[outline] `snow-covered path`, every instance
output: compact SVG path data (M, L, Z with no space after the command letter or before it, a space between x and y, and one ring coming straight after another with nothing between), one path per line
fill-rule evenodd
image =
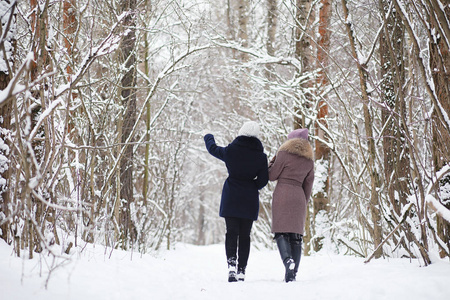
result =
M350 257L323 254L302 258L298 280L287 284L283 282L283 269L277 251L252 249L245 282L228 283L224 250L223 245L202 246L178 245L175 250L161 252L157 255L146 255L142 257L135 253L132 258L129 252L114 251L109 259L109 250L105 256L105 249L100 246L94 248L89 246L80 254L75 254L70 262L60 266L52 273L47 290L44 288L46 273L39 277L42 260L36 259L32 261L19 259L11 256L11 248L0 240L0 280L1 290L0 299L56 299L199 299L294 299L331 299L335 300L364 299L411 299L450 299L450 263L437 260L430 267L420 267L418 262L405 259L374 260L368 264L364 264L362 259Z

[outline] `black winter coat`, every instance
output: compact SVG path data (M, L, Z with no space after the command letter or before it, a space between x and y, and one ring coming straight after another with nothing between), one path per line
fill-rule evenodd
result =
M268 167L267 158L260 140L255 137L239 136L231 143L226 147L221 147L217 146L213 134L207 134L204 138L206 147L209 153L215 157L225 162L229 175L223 186L219 215L222 217L235 217L254 220L257 220L259 209L259 189L261 189L268 183Z

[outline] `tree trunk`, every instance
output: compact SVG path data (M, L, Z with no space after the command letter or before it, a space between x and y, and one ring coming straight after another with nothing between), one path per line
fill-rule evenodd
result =
M404 90L405 80L405 55L404 51L405 47L405 27L397 12L392 7L392 0L379 0L379 9L383 19L384 25L380 35L379 48L380 55L381 75L382 78L380 86L381 92L381 99L385 106L381 113L382 117L382 122L384 129L383 134L384 170L385 184L392 213L392 218L396 223L401 221L396 219L402 214L404 207L408 204L409 188L408 184L412 179L410 168L410 150L407 140L409 139L406 121L407 120L406 103ZM415 240L408 222L404 222L401 227L408 241L402 240L405 250L409 251L409 243ZM393 224L394 227L399 224Z
M267 39L266 44L267 54L271 56L275 56L276 29L277 28L278 16L277 0L267 0ZM267 64L266 66L265 75L267 79L271 80L275 78L275 76L273 76L274 68L272 64Z
M31 140L31 151L22 141L30 138L30 130L22 131L20 126L16 127L16 132L18 144L17 146L18 152L13 154L20 163L21 169L25 171L24 179L25 185L20 187L20 194L19 198L25 207L20 212L19 218L23 220L24 227L20 237L16 237L16 243L22 243L23 246L28 248L29 257L32 258L34 251L38 252L42 251L42 243L40 231L43 232L46 227L46 223L43 203L32 194L32 190L28 184L33 178L37 178L40 170L36 170L41 162L46 160L48 153L49 145L46 133L48 129L44 123L38 130L37 136L42 138ZM30 0L30 4L32 12L30 16L32 33L33 37L31 46L34 53L35 60L31 63L29 76L27 82L34 81L45 71L51 71L49 67L50 58L48 52L47 37L49 0L46 0L42 5L38 5L38 0ZM31 97L35 99L31 101L29 96L25 97L23 104L24 117L30 124L33 131L36 126L46 100L47 86L41 82L31 90ZM19 116L17 107L14 107L15 119L18 120ZM18 249L16 249L18 255Z
M143 205L146 206L147 202L148 190L150 181L149 180L149 166L148 168L150 153L150 142L151 108L151 101L148 100L146 110L146 129L145 138L146 144L145 148L144 169L143 195L143 201L144 201ZM144 52L145 56L144 61L144 71L147 76L149 76L149 62L148 58L149 52L149 46L148 35L147 30L144 34ZM151 14L151 1L149 4L149 0L145 0L144 3L146 13L149 15Z
M131 219L130 204L134 201L133 188L133 159L134 157L132 144L125 144L127 141L132 143L134 139L129 140L133 128L136 122L136 55L135 51L136 43L136 27L135 18L136 0L122 0L121 5L121 10L128 13L124 23L127 33L122 40L121 49L121 61L125 68L125 73L122 78L121 83L122 84L121 97L122 104L124 109L121 141L125 150L120 163L120 189L121 211L120 218L122 242L122 247L125 248L129 237L132 244L135 239L134 227Z
M30 4L32 12L31 17L31 25L34 37L35 36L33 48L34 52L35 62L32 63L31 72L31 81L34 81L37 77L40 71L44 69L44 66L48 65L50 60L46 46L48 21L47 14L48 14L47 9L49 4L49 0L47 0L43 8L43 12L39 10L38 0L30 0Z
M344 13L344 20L350 44L352 55L357 65L358 72L360 81L361 95L363 107L363 112L365 124L365 131L368 144L368 157L366 163L369 173L371 181L370 202L370 210L373 224L373 228L369 228L372 234L374 245L374 249L378 249L375 254L376 259L382 256L382 247L378 248L378 246L382 241L382 233L381 214L378 189L381 187L380 179L378 173L375 162L376 158L376 151L372 128L373 128L373 122L369 107L370 98L368 93L367 84L368 75L365 63L360 61L357 52L356 40L355 35L349 14L348 5L346 0L342 0L342 4Z
M64 42L67 53L69 57L69 62L66 68L67 74L73 74L73 68L72 64L74 61L73 57L74 51L74 45L75 37L74 35L78 26L78 22L76 16L77 7L76 4L76 0L64 0L63 5L63 20Z
M328 56L330 48L330 38L331 4L331 0L321 0L321 4L319 12L319 37L317 53L317 61L319 65L318 82L318 93L322 93L329 85L329 80L326 73L329 65L329 61ZM316 166L319 165L318 169L322 172L316 176L315 182L317 193L312 194L314 219L319 212L328 213L328 207L329 201L328 197L329 183L329 178L330 150L326 144L316 139L315 142L315 154ZM315 130L315 135L323 141L327 141L327 137L324 130L321 126L328 128L327 118L328 116L328 105L326 95L323 95L323 97L319 102L319 108ZM314 251L319 251L322 247L322 241L323 237L315 237L313 245Z
M312 65L314 61L311 45L311 38L314 34L311 27L313 22L314 16L312 5L312 0L296 0L296 20L295 18L296 25L294 34L295 42L295 57L300 61L301 69L298 75L302 75L310 73L314 69ZM302 111L303 111L301 107L295 107L296 116L294 118L294 129L305 128L306 124L305 117ZM309 105L308 102L310 102L313 97L309 91L313 83L312 79L302 82L300 88L304 93L304 100L303 98L304 105Z
M391 0L379 0L379 7L380 13L385 17L384 22L384 27L380 35L380 55L381 75L382 79L380 85L382 101L385 105L386 109L382 110L382 119L385 129L383 133L384 172L389 199L396 215L399 216L405 199L404 189L398 179L404 177L397 172L406 172L396 167L400 162L401 157L405 155L402 151L406 144L402 142L401 121L399 117L400 108L405 106L401 104L405 100L399 97L398 91L401 89L404 83L403 42L403 27L401 21L399 24L395 11L389 11ZM398 198L395 194L396 191L400 193Z
M312 4L312 0L296 0L296 9L295 20L296 24L294 36L295 40L295 58L299 60L302 68L298 75L310 73L312 69L313 59L311 45L311 36L313 36L313 32L311 26L313 21ZM308 92L313 83L312 79L302 83L300 88L304 93L304 99L299 99L298 106L294 108L296 114L294 117L294 129L305 128L306 124L305 117L302 112L308 107L300 107L300 103L304 103L303 105L307 106L313 96ZM308 208L306 218L304 242L305 248L305 255L309 255L310 249L310 241L314 232L313 227L310 223L309 209Z
M0 237L9 243L8 235L9 229L9 223L6 219L11 215L8 208L10 200L8 188L10 177L9 158L8 160L10 148L4 129L7 133L11 128L12 102L11 100L1 106L0 111L1 120L0 121L0 127L3 129L0 134L0 143L4 143L5 146L0 148L0 167L1 171L0 178L3 181L0 185L0 215L4 215L5 219L0 218L0 231L1 229ZM0 73L0 90L4 90L9 83L11 76L3 70Z
M248 48L249 44L248 27L249 13L249 0L239 0L238 15L238 41L241 45L242 47L247 48ZM244 62L248 61L248 54L244 52L241 52L241 60Z
M267 53L272 56L276 55L275 54L275 49L276 31L278 19L278 15L277 0L267 0L267 35L268 37L266 45L267 49Z
M12 115L13 101L10 99L0 105L0 126L2 129L0 133L0 142L2 145L0 148L0 199L0 238L4 239L7 243L10 243L9 234L10 223L7 219L10 215L9 207L10 203L10 195L8 186L10 182L11 169L9 167L9 161L10 149L7 135L11 128L11 119ZM0 60L0 91L5 89L8 85L12 77L12 66L14 57L16 41L16 35L13 24L16 22L16 14L15 10L17 3L15 1L6 14L0 17L0 32L10 32L6 37L8 44L2 42L0 53L1 53Z
M450 59L448 42L450 39L450 30L448 20L450 20L450 1L445 1L433 0L429 2L429 11L432 13L429 18L429 22L431 26L431 30L436 32L435 39L431 39L429 44L430 54L430 66L435 89L435 93L440 104L449 117L450 115ZM437 172L446 165L450 164L450 132L446 131L445 121L440 118L435 108L432 115L433 133L433 158L435 171ZM437 215L437 235L450 250L450 223L439 215ZM450 210L450 194L441 192L439 195L439 200L446 208ZM450 190L450 174L440 180L440 187L441 191ZM448 253L441 248L440 253L441 259L448 255ZM444 11L439 8L444 6ZM438 2L441 2L439 6Z
M321 5L319 13L319 37L317 53L317 58L319 65L318 79L319 87L319 92L323 92L329 84L329 80L327 74L326 74L329 64L330 38L331 33L330 29L331 15L332 12L331 7L331 0L321 0ZM328 107L326 95L324 95L324 99L319 102L319 110L317 119L326 129L328 126L326 118L328 117ZM329 160L330 149L323 143L316 140L315 147L315 159L318 160L323 159L327 161ZM316 128L316 136L326 141L327 139L324 130L317 125ZM326 199L327 189L324 189L323 194ZM328 186L328 180L326 186ZM324 201L328 203L328 200Z
M205 188L202 186L201 188L200 186L199 204L198 219L197 223L198 223L197 227L198 227L197 241L196 245L206 245L206 238L205 234L207 227L206 229L205 208Z

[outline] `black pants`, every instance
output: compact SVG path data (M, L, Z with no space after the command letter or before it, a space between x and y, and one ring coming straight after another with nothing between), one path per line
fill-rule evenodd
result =
M241 218L227 217L225 218L226 226L226 230L225 243L226 253L227 259L234 258L238 258L238 268L246 268L250 251L250 234L253 222L253 220L245 219Z

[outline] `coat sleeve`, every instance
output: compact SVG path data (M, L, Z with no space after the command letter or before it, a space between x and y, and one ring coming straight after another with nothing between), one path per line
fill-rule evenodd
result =
M272 166L276 158L276 154L271 160L268 165L269 168Z
M264 154L263 167L263 168L259 170L258 175L257 173L257 178L255 179L255 183L258 189L258 190L263 188L263 187L267 185L269 178L268 169L267 158Z
M303 188L307 202L309 201L311 195L314 179L314 167L312 167L310 171L305 178L303 184Z
M214 137L212 134L208 134L204 136L204 139L206 148L210 154L219 159L223 161L224 159L225 152L225 148L218 146L217 145L215 141Z
M269 180L271 181L277 181L284 167L284 162L282 153L279 153L271 163L268 170L269 176Z

